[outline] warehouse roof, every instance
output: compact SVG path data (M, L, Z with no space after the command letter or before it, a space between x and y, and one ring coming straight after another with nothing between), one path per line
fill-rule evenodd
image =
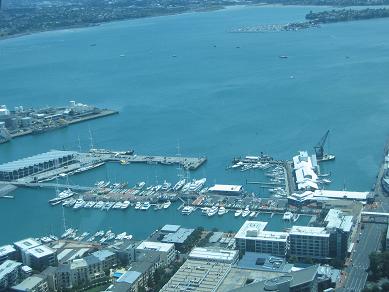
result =
M209 188L209 191L212 192L228 192L237 193L242 191L242 185L225 185L217 184L212 187Z
M194 259L210 261L225 262L233 263L237 258L238 254L238 251L236 250L217 249L211 248L204 248L196 247L190 252L189 257L190 258Z
M76 154L76 152L70 151L65 151L53 150L48 152L21 159L0 165L0 171L6 172L10 172L16 170L24 168L48 161L53 160L64 157L65 156L72 155Z
M14 245L20 249L20 250L24 251L37 246L41 245L40 243L35 240L31 238L27 238L27 239L22 240L14 243Z
M1 246L0 249L0 257L16 251L14 247L11 245L4 245L6 246Z
M37 258L41 258L46 256L49 255L54 254L55 252L54 250L46 246L42 245L31 248L27 252Z

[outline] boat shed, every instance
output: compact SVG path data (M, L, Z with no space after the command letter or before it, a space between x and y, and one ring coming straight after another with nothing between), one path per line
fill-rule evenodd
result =
M227 195L237 195L241 194L243 190L243 186L241 185L229 185L215 184L214 186L209 188L209 192L212 192Z
M69 164L74 163L76 152L70 151L63 151L53 150L48 152L25 158L11 162L0 165L0 181L12 181L28 176L33 175L38 173L55 169L65 166Z

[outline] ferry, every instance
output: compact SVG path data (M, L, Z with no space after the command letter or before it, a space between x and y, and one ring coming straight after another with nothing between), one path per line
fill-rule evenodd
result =
M211 217L217 214L218 212L218 208L217 206L213 206L213 207L209 209L207 213L208 217Z
M218 215L221 216L227 213L228 211L225 207L221 206L218 211Z
M234 215L236 217L238 217L242 215L243 210L239 209L241 210L236 210L236 211Z
M189 215L194 211L194 207L190 206L186 206L182 209L181 213L184 215Z
M141 207L140 209L144 211L149 209L151 206L150 202L144 202Z
M137 202L135 206L135 210L136 208L137 210L141 208L142 204L141 202Z
M168 201L163 204L163 208L165 209L169 208L172 203L170 202L172 201Z

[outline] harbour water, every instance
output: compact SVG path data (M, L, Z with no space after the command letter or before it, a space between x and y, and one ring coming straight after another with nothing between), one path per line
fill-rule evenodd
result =
M248 34L228 33L231 28L302 21L307 12L326 8L300 7L242 7L203 13L193 13L112 23L95 27L49 32L0 41L0 104L29 106L64 105L73 100L119 110L119 115L83 123L36 136L21 137L0 146L0 163L54 149L78 149L78 136L83 150L90 146L89 129L95 146L123 150L131 148L140 154L175 155L179 144L181 154L187 156L208 156L207 163L189 175L194 178L207 177L209 183L245 184L246 179L258 179L260 171L241 172L225 169L234 156L258 154L263 151L277 158L288 159L299 150L312 149L327 129L331 129L330 149L337 157L335 162L329 162L325 168L332 173L332 189L370 190L376 174L387 133L388 112L389 40L389 19L332 24L296 32L255 33ZM204 218L198 213L187 216L178 215L175 207L166 211L141 213L134 210L111 212L85 210L65 212L67 224L85 231L110 228L114 231L125 231L141 238L165 223L233 230L237 230L243 221L228 214L222 217ZM17 189L14 200L0 200L0 244L35 234L60 233L63 229L61 208L51 208L46 201L54 196L54 190ZM69 178L73 182L88 186L99 180L157 183L166 179L176 183L178 170L173 166L109 164L101 168ZM271 229L283 229L282 220L277 216L271 217L256 217L270 221ZM260 197L265 191L249 186ZM279 55L287 55L288 59L280 59Z

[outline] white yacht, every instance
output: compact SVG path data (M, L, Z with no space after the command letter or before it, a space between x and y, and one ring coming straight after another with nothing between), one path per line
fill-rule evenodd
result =
M185 185L186 181L187 180L183 179L179 181L174 185L173 189L174 191L178 191Z
M135 206L135 210L136 208L137 210L141 208L142 204L141 202L137 202Z
M77 199L74 206L73 207L74 209L78 209L83 207L86 203L83 199Z
M242 215L243 210L239 209L238 211L237 209L234 215L236 217L238 217Z
M218 211L218 215L221 216L227 213L228 211L224 208L226 207L221 206Z
M148 202L144 202L141 207L140 209L146 211L144 210L148 210L151 206L150 202L146 201Z
M170 202L172 201L168 201L163 204L163 208L165 209L169 208L172 203Z
M249 208L245 207L247 208L242 212L242 217L247 217L250 213L250 212Z
M130 203L130 201L127 201L127 200L123 202L121 206L121 209L127 209L129 207Z
M208 215L208 211L211 209L208 207L204 207L200 209L202 210L201 211L202 215L206 215L204 216Z
M218 209L220 209L216 206L213 206L213 207L209 209L207 214L210 218L211 217L217 214L218 213Z
M249 214L250 219L251 218L255 217L256 213L257 212L253 211Z
M184 215L189 215L194 211L194 207L190 206L186 206L182 209L181 213Z
M95 209L100 209L104 206L104 202L102 201L98 201L94 206Z

